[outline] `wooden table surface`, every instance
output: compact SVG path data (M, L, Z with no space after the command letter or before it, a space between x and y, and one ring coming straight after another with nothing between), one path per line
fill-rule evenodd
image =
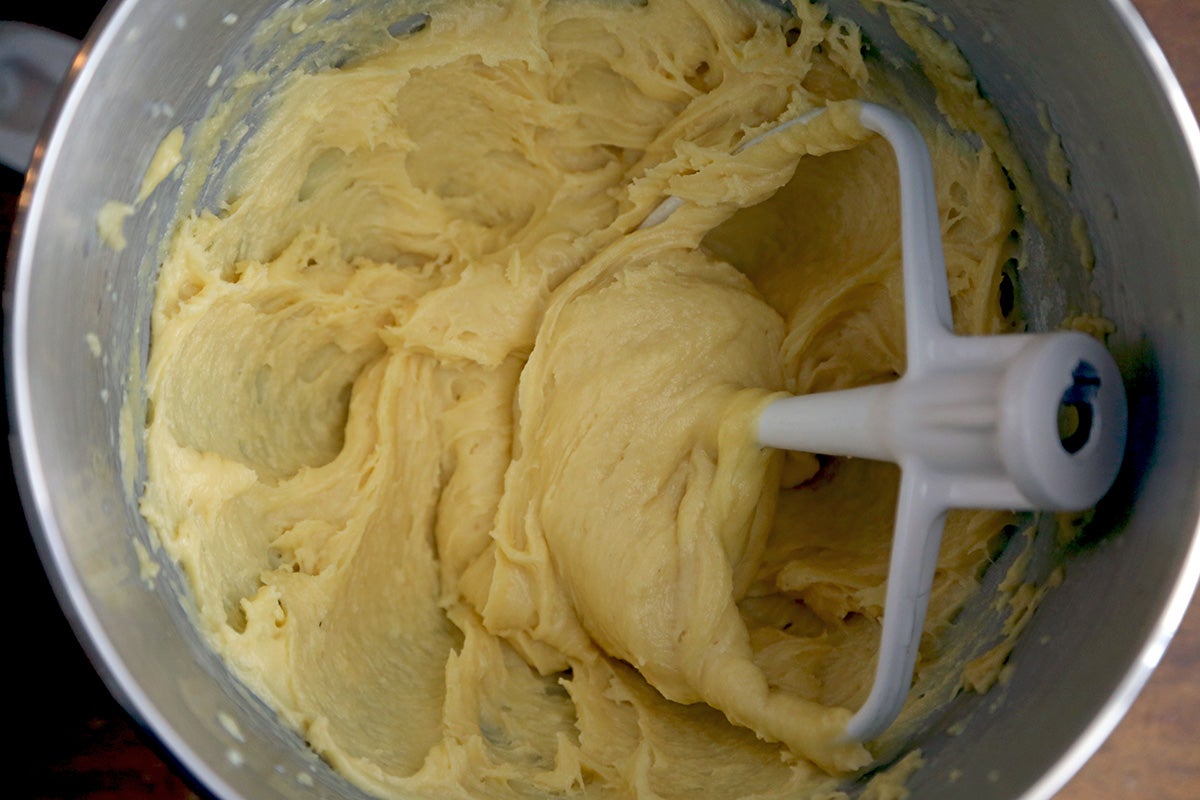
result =
M16 506L11 474L0 475L9 503L5 504L19 541L9 570L18 578L5 584L10 646L27 647L40 658L5 659L18 674L9 687L20 687L36 705L31 716L19 711L27 704L10 689L10 709L16 709L24 731L17 748L6 753L11 770L3 793L5 797L152 800L177 800L207 796L153 739L130 720L104 689L74 639L51 594ZM1197 800L1200 796L1200 596L1193 601L1182 626L1148 684L1110 739L1058 796L1060 800ZM1194 108L1200 108L1200 0L1134 0L1179 76ZM72 4L25 4L18 16L80 37L85 33L100 3L94 0ZM0 167L0 254L5 251L21 177ZM0 16L12 19L13 12L6 8Z

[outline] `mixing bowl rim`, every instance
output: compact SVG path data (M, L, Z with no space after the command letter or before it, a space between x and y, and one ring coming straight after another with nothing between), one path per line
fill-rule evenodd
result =
M81 43L81 47L52 104L32 156L18 204L7 261L5 296L5 368L9 399L10 452L14 477L31 535L56 598L79 643L108 690L128 713L149 730L188 773L217 797L245 800L189 743L141 687L95 611L61 536L41 458L29 383L30 366L26 335L36 236L45 203L44 176L55 168L57 154L64 146L64 134L107 50L118 45L116 40L141 0L108 0Z
M1132 706L1161 660L1181 624L1200 583L1200 518L1192 527L1190 546L1177 575L1176 582L1160 612L1156 623L1143 640L1136 659L1130 664L1119 684L1084 729L1032 786L1021 796L1021 800L1049 800L1076 774L1109 737ZM1132 38L1141 56L1145 59L1159 88L1163 93L1190 158L1195 192L1200 197L1200 126L1183 89L1164 52L1131 0L1107 0Z

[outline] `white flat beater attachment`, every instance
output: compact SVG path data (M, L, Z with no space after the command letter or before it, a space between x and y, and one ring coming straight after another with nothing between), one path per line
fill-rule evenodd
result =
M918 129L906 118L880 105L861 103L860 121L891 144L899 166L907 364L905 375L893 382L854 389L783 398L771 403L760 416L757 439L764 445L789 450L891 461L902 468L884 610L879 658L870 695L848 724L845 739L859 741L875 738L888 728L901 711L911 684L948 508L1072 511L1092 507L1110 487L1120 467L1126 435L1126 398L1117 365L1101 342L1078 332L968 336L954 335L930 156ZM818 108L742 144L739 152L791 126L806 124L824 111ZM641 227L659 224L683 203L671 196L653 211ZM1073 430L1062 431L1062 415L1074 420Z

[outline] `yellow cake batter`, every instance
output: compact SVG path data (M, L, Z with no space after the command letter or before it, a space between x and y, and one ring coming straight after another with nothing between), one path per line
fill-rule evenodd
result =
M874 758L869 748L836 739L872 682L898 472L893 466L763 450L753 440L756 414L775 393L836 389L892 378L904 370L896 173L889 148L854 123L853 98L880 99L854 26L801 2L793 18L761 2L654 0L644 5L606 0L468 0L427 4L429 24L368 57L291 80L240 158L228 207L182 221L157 284L149 368L145 517L190 579L201 627L238 674L337 768L365 789L386 796L819 797ZM929 122L956 325L973 333L1004 331L997 290L1017 222L1016 201L994 154ZM952 514L934 591L917 680L945 671L945 632L991 556L1005 515ZM745 138L819 105L831 108L813 123L731 157ZM640 231L638 225L667 194L689 201L663 224Z

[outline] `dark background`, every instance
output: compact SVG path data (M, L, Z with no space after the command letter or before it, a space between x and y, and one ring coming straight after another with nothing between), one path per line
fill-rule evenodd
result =
M5 661L16 676L6 678L8 728L19 744L4 755L16 773L6 775L1 795L17 798L87 798L91 800L178 800L209 797L113 699L96 675L63 616L46 579L18 503L10 460L0 457L0 480L14 545L5 588ZM1144 796L1158 800L1193 800L1200 797L1200 601L1195 601L1182 629L1150 683L1111 739L1059 796L1061 800L1111 800ZM1160 40L1195 108L1200 102L1200 0L1134 0ZM83 38L104 3L94 0L46 3L5 1L0 18L27 21ZM24 176L0 166L0 253L6 253Z

